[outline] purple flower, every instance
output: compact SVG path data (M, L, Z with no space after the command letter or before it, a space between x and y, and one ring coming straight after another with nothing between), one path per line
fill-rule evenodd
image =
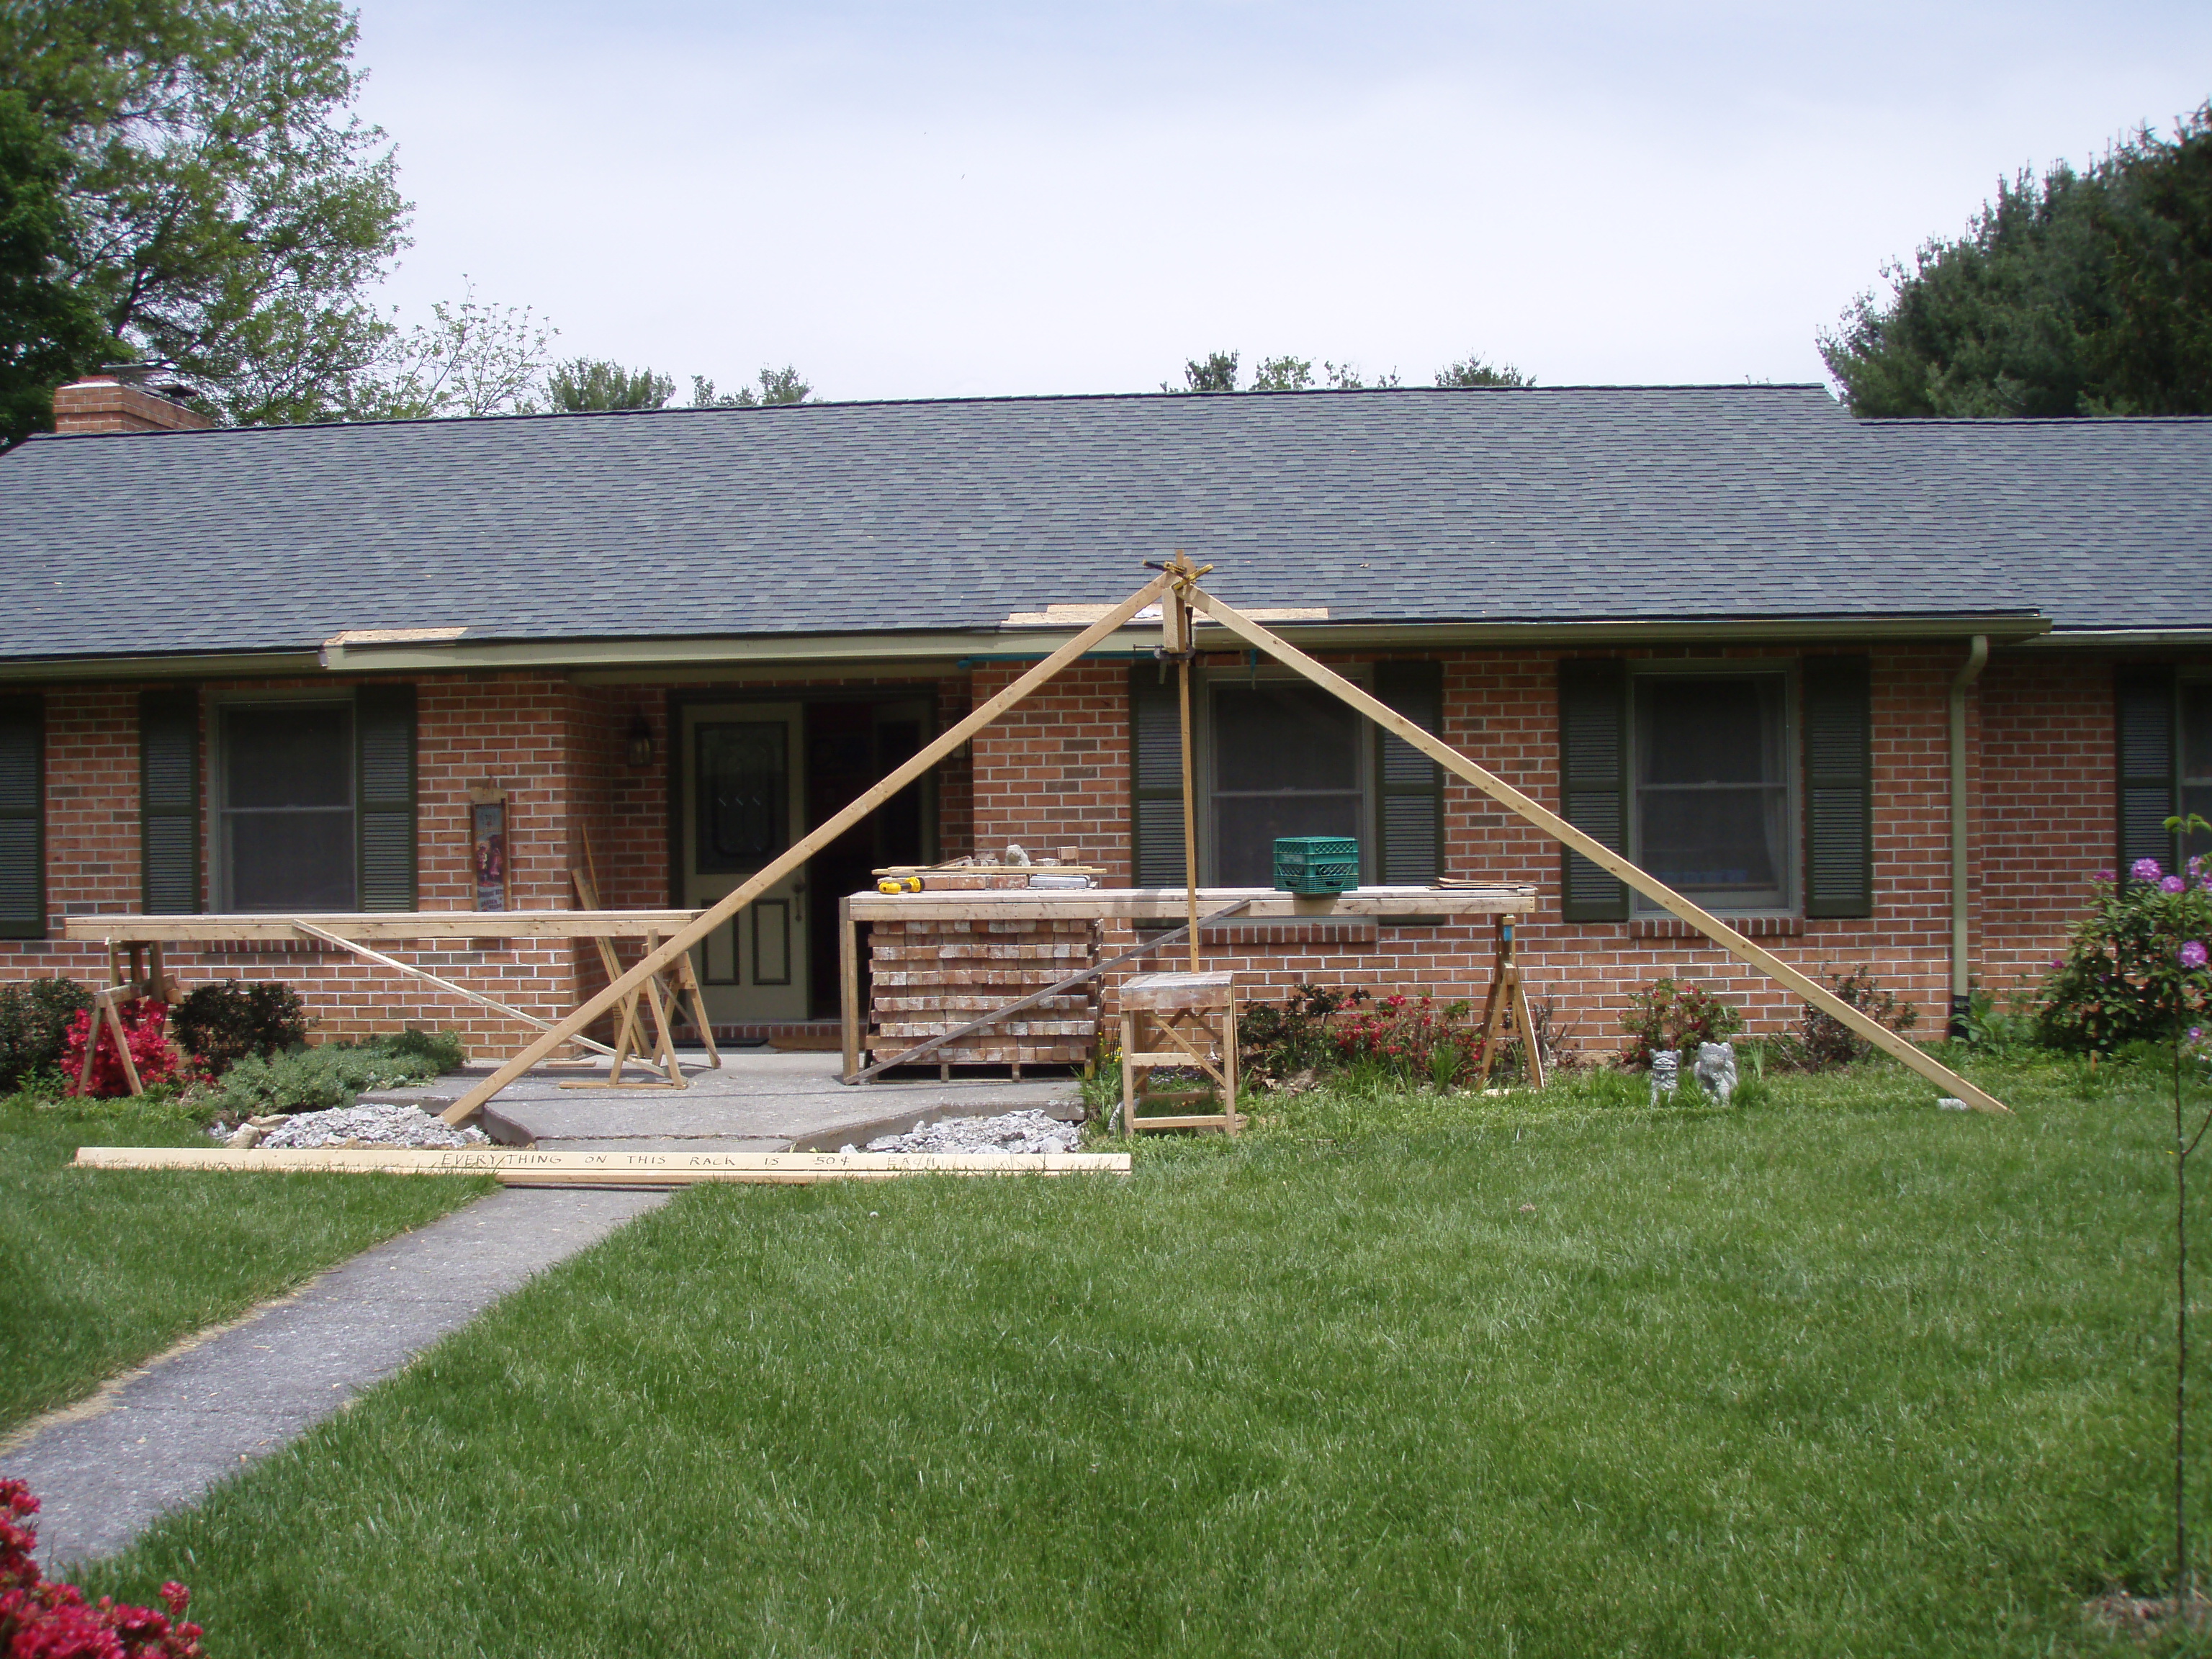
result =
M2187 883L2179 875L2169 875L2160 882L2160 890L2163 892L2170 895L2181 893L2185 890Z
M2098 882L2108 883L2114 880L2114 872L2109 870L2101 870L2094 873L2093 879Z
M2163 873L2162 866L2156 859L2147 857L2136 860L2130 867L2130 874L2138 880L2154 881L2160 879Z
M2206 946L2202 942L2192 940L2183 943L2179 952L2179 959L2182 967L2190 969L2202 969L2207 966L2209 958Z

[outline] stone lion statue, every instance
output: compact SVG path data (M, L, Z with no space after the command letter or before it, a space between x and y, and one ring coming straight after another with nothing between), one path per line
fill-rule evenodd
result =
M1731 1043L1701 1043L1693 1074L1700 1088L1723 1107L1729 1105L1738 1080L1735 1056Z
M1674 1094L1679 1080L1680 1056L1678 1050L1655 1051L1651 1059L1650 1077L1650 1103L1655 1107Z

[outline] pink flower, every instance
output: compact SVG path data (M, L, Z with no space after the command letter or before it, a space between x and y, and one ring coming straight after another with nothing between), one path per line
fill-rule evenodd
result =
M2200 941L2190 940L2182 945L2178 954L2180 965L2188 970L2202 969L2207 966L2209 958L2206 945Z
M2154 881L2160 879L2163 873L2162 866L2156 859L2146 857L2136 860L2130 867L2130 873L2136 880Z
M2160 891L2168 894L2179 894L2185 890L2186 884L2183 878L2178 875L2168 875L2159 883Z

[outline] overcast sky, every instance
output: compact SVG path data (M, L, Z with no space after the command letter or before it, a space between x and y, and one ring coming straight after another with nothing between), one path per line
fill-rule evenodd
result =
M416 239L385 295L410 320L474 278L478 298L536 308L561 329L557 349L735 385L767 363L796 363L823 396L841 398L1149 390L1211 348L1344 361L1419 382L1470 350L1519 365L1547 384L1821 380L1814 335L1893 258L1960 228L2003 172L2090 157L2139 120L2165 125L2212 95L2212 5L2139 3L2121 10L2038 4L1297 4L1246 0L1044 5L360 0L366 112L395 140Z

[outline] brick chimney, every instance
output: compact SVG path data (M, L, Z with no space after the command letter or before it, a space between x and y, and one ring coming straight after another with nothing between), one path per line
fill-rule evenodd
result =
M149 388L146 382L150 371L138 365L106 368L57 389L52 398L58 434L121 434L210 428L214 423L209 416ZM161 392L182 392L180 386L163 386Z

